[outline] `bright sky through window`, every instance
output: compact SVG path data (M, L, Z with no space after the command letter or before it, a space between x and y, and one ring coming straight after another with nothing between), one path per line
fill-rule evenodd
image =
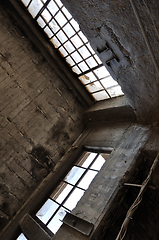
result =
M71 15L61 2L60 0L21 0L28 10L32 16L38 23L47 35L52 44L58 49L74 73L75 72L77 74L78 78L84 85L88 91L93 97L97 101L106 99L118 96L123 95L123 93L120 87L115 80L111 77L109 73L100 60L90 45L87 39L81 31L77 22L73 19Z
M102 154L85 152L78 162L70 171L56 189L50 196L48 199L37 213L36 216L55 234L62 224L62 221L67 212L71 212L76 206L78 202L88 188L92 181L99 171L105 162L109 154Z

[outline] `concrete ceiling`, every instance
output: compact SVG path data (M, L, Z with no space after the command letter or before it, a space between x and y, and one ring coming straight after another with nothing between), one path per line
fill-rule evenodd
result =
M156 68L151 54L148 48L144 38L130 1L118 0L75 0L61 0L69 10L73 16L79 23L82 30L86 35L90 41L94 49L105 65L113 75L120 85L130 104L133 108L139 120L144 123L151 123L158 122L159 118L159 72ZM155 0L135 0L135 4L136 6L147 37L153 52L156 63L159 59L158 53L159 47L159 1ZM105 61L106 43L116 56L116 59L105 64Z

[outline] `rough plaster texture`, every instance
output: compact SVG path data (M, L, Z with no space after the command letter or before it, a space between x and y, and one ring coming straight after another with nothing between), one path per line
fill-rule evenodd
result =
M39 53L20 30L0 5L0 99L0 133L1 137L0 142L0 228L3 228L7 222L11 219L41 181L53 169L55 165L68 149L81 132L83 128L82 120L81 120L83 109L76 98L63 82L53 69Z
M116 200L114 206L112 203L114 199L120 190L124 181L129 181L133 174L135 169L138 164L137 158L141 149L144 145L147 139L148 133L147 129L148 128L133 124L126 127L120 125L116 125L116 131L112 127L107 136L103 133L105 136L105 147L108 147L107 139L112 142L112 146L114 145L115 148L107 159L106 162L98 174L93 180L89 188L81 199L78 203L76 207L72 212L76 216L89 222L94 224L93 232L91 236L86 236L76 231L72 231L68 228L70 227L62 226L54 238L58 240L62 238L63 235L67 237L63 239L94 239L100 239L101 230L96 232L95 231L103 218L108 217L108 212L113 209L117 207L117 204L120 199L122 195ZM110 136L110 132L115 135L117 131L120 132L120 137L117 141ZM94 138L98 143L100 138L98 134L96 134L96 138L94 134ZM103 135L102 137L100 133L101 139L103 141ZM104 147L104 140L102 145ZM101 142L97 144L101 145ZM105 130L108 129L106 126ZM97 133L96 129L94 132Z
M105 43L109 44L120 61L118 62L111 61L109 65L105 64L103 57L100 58L106 66L113 74L116 79L121 86L123 91L136 113L138 118L143 122L154 122L159 120L159 114L158 110L159 106L159 98L158 91L159 93L158 75L142 34L138 23L131 6L130 1L125 1L121 0L117 1L91 0L92 1L79 0L75 1L71 0L61 0L68 8L74 17L80 24L81 28L89 39L92 45L98 54L97 48L105 49ZM152 19L153 19L158 32L159 26L158 20L159 18L159 11L158 13L159 3L157 0L149 1L151 0L146 0L149 12L142 1L139 2L135 1L143 25L157 61L159 60L158 53L159 40Z

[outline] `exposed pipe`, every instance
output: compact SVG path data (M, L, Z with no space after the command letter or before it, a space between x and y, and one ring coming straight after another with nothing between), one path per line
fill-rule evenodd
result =
M159 76L159 68L155 57L151 46L147 36L145 30L141 21L141 18L140 17L136 6L134 0L130 0L133 10L136 16L137 20L142 32L144 38L146 43L149 50L155 66L158 74Z

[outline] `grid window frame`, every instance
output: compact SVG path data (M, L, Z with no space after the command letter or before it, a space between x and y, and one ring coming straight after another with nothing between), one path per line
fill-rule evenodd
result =
M95 83L93 86L92 80L86 84L83 83L80 79L80 77L92 72L94 68L99 69L103 66L107 72L107 75L105 75L105 79L108 76L115 82L98 57L90 45L90 44L80 29L78 23L76 22L60 0L30 0L27 5L25 0L20 0L25 6L32 16L37 22L44 31L47 36L48 36L49 40L60 53L68 64L72 71L76 73L78 80L81 81L91 96L93 97L94 101L98 101L115 97L123 95L121 88L118 83L110 88L104 86L97 76L98 85L101 85L100 89L95 87ZM35 14L31 9L31 5L33 5L33 3L41 6ZM73 33L69 36L70 32L65 31L66 26L70 26L70 28ZM86 49L85 50L84 54L82 54L82 48ZM84 57L85 53L89 54L89 56ZM51 3L56 8L51 7ZM93 87L89 88L90 83ZM102 92L106 92L103 96ZM95 97L96 94L99 97ZM62 51L59 50L62 49Z
M94 178L98 173L106 161L106 159L109 155L111 153L90 152L92 151L87 150L83 152L82 156L78 159L77 163L74 164L69 172L56 188L50 195L46 201L42 206L36 213L34 217L35 217L36 220L41 221L45 229L49 228L49 230L56 234L56 232L59 228L54 232L49 226L56 216L60 209L65 210L65 215L68 211L70 213L74 208L80 199L87 190L89 187ZM41 211L43 207L47 202L48 201L50 201L54 203L52 204L57 204L58 206L52 214L52 215L48 217L47 221L41 220L43 219L38 216L41 216ZM69 200L71 196L78 188L79 191L83 191L82 195L77 201L73 208L72 208L66 206L67 201ZM72 178L70 182L69 177L73 168L77 168L81 170L83 170L80 176L76 180ZM91 172L95 173L87 187L81 187L80 184L83 185L82 180L84 180L84 176L88 178L88 173L89 173ZM65 188L66 186L70 186L70 189L67 194L63 197L61 201L58 199L62 192ZM101 156L104 162L100 163L101 166L97 168L97 161L99 163ZM71 181L75 180L75 183L71 182ZM105 154L105 158L102 157ZM87 165L86 165L86 161L88 162ZM91 159L88 161L89 157ZM71 203L71 207L72 207L72 201ZM61 227L62 223L62 221L60 225ZM96 165L93 167L91 166ZM78 171L74 171L77 172L78 174Z

